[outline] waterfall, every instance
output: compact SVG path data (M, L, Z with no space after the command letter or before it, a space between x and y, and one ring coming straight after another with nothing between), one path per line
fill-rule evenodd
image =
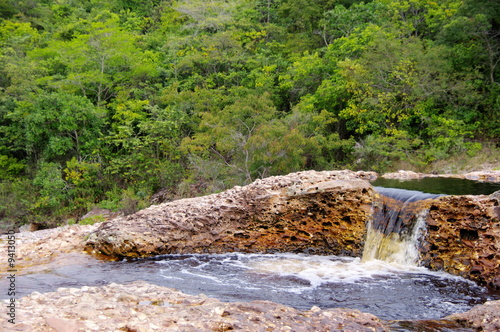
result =
M427 212L427 207L431 199L434 199L443 195L428 194L418 191L389 188L375 187L377 194L373 206L373 216L368 225L366 239L362 257L363 262L377 259L391 263L395 263L403 265L417 265L419 258L419 241L425 228Z

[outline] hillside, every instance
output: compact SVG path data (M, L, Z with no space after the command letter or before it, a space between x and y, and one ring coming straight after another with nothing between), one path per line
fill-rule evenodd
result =
M78 222L80 217L95 206L129 214L149 205L151 196L161 190L169 197L176 198L217 192L264 177L303 170L351 169L383 172L403 168L419 171L469 171L481 164L499 168L500 98L500 3L486 0L447 0L438 2L419 0L377 0L364 2L353 0L215 0L211 1L131 0L5 0L0 5L0 215L2 228L34 221L45 227Z

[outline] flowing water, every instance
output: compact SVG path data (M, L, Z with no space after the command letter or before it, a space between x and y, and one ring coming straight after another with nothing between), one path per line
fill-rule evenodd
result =
M54 291L59 287L80 287L84 285L95 286L111 283L124 283L140 280L163 286L175 288L189 294L204 294L225 301L269 300L301 309L309 309L313 306L324 308L352 308L372 313L384 319L435 319L457 312L466 311L472 306L488 300L500 297L468 280L440 272L431 272L424 268L374 260L363 263L360 258L351 258L332 256L317 256L297 254L254 254L232 253L204 255L169 255L126 262L97 262L87 257L75 255L73 259L77 264L50 267L27 275L21 275L17 278L19 297L35 291L41 292Z
M413 266L418 264L419 254L419 240L422 235L422 231L425 227L425 219L428 211L426 207L427 203L431 200L443 195L440 194L431 194L410 190L379 187L375 187L379 195L374 199L373 206L373 217L367 228L367 234L362 259L363 263L376 259L406 265Z
M101 285L113 282L122 283L143 280L159 285L178 289L189 294L201 293L227 301L269 300L301 309L309 309L313 306L324 308L352 308L371 313L388 320L437 319L453 313L465 311L488 300L500 299L500 294L479 286L468 280L441 272L432 272L418 265L418 244L425 214L425 200L436 196L413 191L376 188L381 193L379 201L374 204L374 219L369 226L365 251L362 258L297 254L249 254L239 253L217 254L167 255L131 261L113 262L97 261L88 256L75 254L70 263L51 266L18 277L18 289L21 296L37 291L42 292L53 291L60 287L75 287ZM423 331L422 327L405 327L401 324L394 327L394 331ZM447 331L444 327L435 331Z

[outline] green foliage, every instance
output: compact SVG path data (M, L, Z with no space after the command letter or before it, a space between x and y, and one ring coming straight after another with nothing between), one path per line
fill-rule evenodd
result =
M142 190L135 191L134 189L130 188L122 190L117 187L115 187L111 190L105 193L105 198L96 205L100 208L107 209L117 212L121 212L127 215L131 214L145 208L149 205L148 196L149 196L146 191Z
M99 144L98 140L103 123L102 114L87 98L65 93L58 93L54 92L36 96L25 96L31 100L18 101L15 109L5 116L13 123L5 130L11 135L12 145L20 149L34 161L41 159L46 160L58 160L62 157L74 156L80 159L84 156L92 154Z
M403 165L419 169L457 159L455 155L481 155L481 149L499 149L500 90L498 82L500 66L500 4L491 0L368 0L239 0L233 1L43 0L18 1L8 0L0 3L0 214L4 223L21 223L28 220L52 226L76 219L95 205L129 214L148 205L148 198L158 190L170 190L172 198L218 191L262 177L307 169L351 168L384 171Z
M78 224L83 225L92 225L98 222L102 222L106 220L105 219L102 215L96 215L80 220L78 223Z
M33 196L34 189L30 179L18 178L11 181L0 181L0 223L7 226L18 224L23 224L29 221L30 214L29 209L35 199Z
M22 173L26 166L25 164L21 163L15 158L3 155L0 155L0 180L13 180L19 176Z
M59 213L64 207L69 194L67 185L62 176L62 170L59 164L53 163L42 162L39 167L37 172L33 180L33 186L39 195L34 203L30 208L31 212L36 216L40 216L46 214Z

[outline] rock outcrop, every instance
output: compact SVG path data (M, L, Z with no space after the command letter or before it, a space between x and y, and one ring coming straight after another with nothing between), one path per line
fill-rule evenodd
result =
M127 331L142 332L165 331L292 331L300 332L339 331L381 332L388 330L379 318L373 315L350 309L330 309L322 310L316 306L304 311L267 301L237 302L227 303L202 295L188 295L173 289L138 281L127 285L112 284L100 287L61 288L56 292L41 294L36 292L19 300L15 325L7 322L2 322L3 327L12 327L11 331L45 332L50 331Z
M490 332L496 332L500 331L500 301L490 301L480 305L476 306L470 310L464 313L456 313L446 317L444 319L456 322L463 326L475 330L473 331Z
M421 248L423 265L435 270L444 270L455 275L459 275L485 285L500 288L500 200L497 195L493 194L489 196L446 196L433 201L430 205L427 220L427 233L425 237L425 245Z
M310 171L263 179L244 187L237 187L218 194L166 203L148 208L135 214L92 225L77 225L16 235L18 256L16 262L20 274L40 270L51 264L70 264L79 258L84 250L117 258L147 256L168 253L216 253L234 251L252 252L287 251L360 256L363 248L367 222L372 216L374 192L367 180L377 177L375 173L346 171L316 172ZM18 303L15 331L182 331L186 330L291 331L388 331L393 323L384 322L372 315L349 309L320 309L315 307L305 311L266 301L227 303L201 295L195 296L141 282L132 284L60 289L56 292L44 294L35 293L20 299ZM448 196L425 202L425 208L429 209L421 261L430 269L443 270L495 287L500 287L500 247L500 196L498 192L488 196ZM500 327L499 301L492 301L464 313L452 315L435 324L457 324L476 331L497 331ZM416 321L412 326L425 326L433 322ZM402 230L412 224L402 223ZM412 205L405 210L415 210Z
M392 179L402 179L406 180L415 179L420 179L428 177L432 177L437 178L437 177L452 178L466 179L470 180L488 182L500 182L500 170L478 171L471 172L462 174L432 174L420 173L412 171L407 171L401 170L397 172L387 173L382 175L383 178Z
M365 179L375 178L377 174L370 172L336 171L324 172L308 171L258 180L244 187L236 187L218 194L201 197L179 200L150 207L131 215L104 222L87 239L87 248L94 252L116 257L141 257L173 253L216 253L236 251L245 252L294 252L323 253L354 256L361 255L366 222L370 216L373 189Z
M20 271L34 267L40 267L41 269L47 264L59 259L60 254L75 253L83 253L85 249L85 238L91 232L97 229L98 224L92 225L78 225L66 226L50 229L40 230L32 232L15 233L16 249L16 269ZM0 264L0 273L4 273L8 268L7 264ZM7 239L5 235L0 240L0 244Z

